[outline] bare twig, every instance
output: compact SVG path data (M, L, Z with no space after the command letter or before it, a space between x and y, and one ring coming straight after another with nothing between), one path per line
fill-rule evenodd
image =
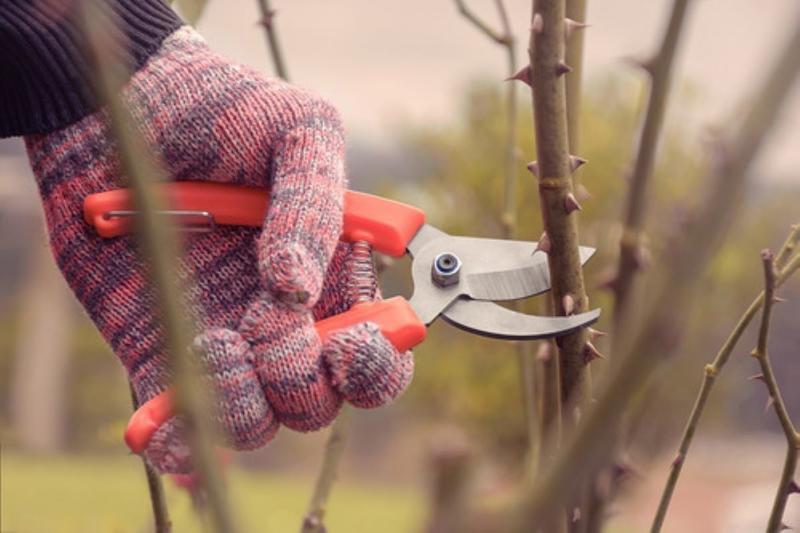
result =
M722 346L713 361L705 366L703 382L699 391L681 439L678 450L671 465L670 470L651 529L653 533L660 531L692 441L709 396L717 377L725 365L743 333L764 303L765 296L764 291L753 301L741 317L731 333ZM800 239L799 226L795 226L781 249L775 261L776 267L785 267L777 274L775 286L779 286L800 268L800 254L794 257L792 261L788 261L787 250L793 250Z
M570 153L579 153L579 122L581 107L581 97L583 70L584 31L580 31L586 26L587 0L566 0L566 16L570 21L572 31L567 30L566 63L573 69L566 81L567 115Z
M763 250L761 254L765 278L764 301L762 316L757 345L752 354L757 360L761 368L762 380L765 384L769 394L769 402L773 407L787 440L787 452L781 477L767 527L767 533L777 533L784 529L782 519L791 487L800 449L800 435L795 428L786 408L770 362L767 347L771 314L775 299L776 281L777 276L775 270L773 253L769 250Z
M154 529L155 533L171 533L172 527L164 494L163 484L157 473L148 462L144 456L141 457L146 476L154 520ZM138 409L139 403L133 385L129 384L130 393L134 410Z
M229 533L236 531L212 445L208 437L212 432L209 418L203 414L211 412L209 399L201 391L206 389L198 385L200 372L197 361L189 355L190 339L188 325L184 323L185 310L180 306L183 299L174 271L177 248L175 230L155 214L164 203L152 186L164 174L147 154L151 153L135 130L133 118L117 94L117 89L128 77L130 70L119 58L126 56L119 51L120 43L113 40L120 33L109 31L108 23L117 23L109 8L96 0L87 0L81 3L81 16L94 64L96 89L107 109L111 127L117 143L121 168L132 187L135 205L141 213L136 222L144 253L149 263L157 307L164 327L165 344L171 367L176 412L184 422L186 436L192 451L193 462L207 496L212 523L215 531Z
M610 377L601 394L563 447L559 460L544 473L523 499L518 518L519 529L536 520L545 510L564 503L595 466L607 462L622 413L646 386L657 367L662 355L674 349L678 334L681 330L681 313L675 313L675 309L687 309L691 301L693 285L699 278L727 228L738 200L741 196L752 161L760 150L800 70L800 24L797 24L785 48L778 54L764 82L755 93L758 97L754 100L736 136L721 148L706 182L712 184L711 194L706 195L693 223L661 259L664 277L653 288L650 307L642 310L641 327L633 328L620 342L620 349L617 353L620 363Z
M496 31L483 21L474 13L469 9L464 0L454 0L460 13L472 23L475 27L489 38L495 42L502 45L509 45L508 41L511 36L511 34L507 32L500 32Z
M690 0L674 0L670 18L659 49L653 58L640 64L651 77L650 93L639 141L625 207L618 270L612 286L615 296L614 319L614 329L618 330L629 302L635 274L642 266L641 236L648 199L648 191L650 183L670 89L673 63L684 27L687 10Z
M324 533L325 529L323 521L327 503L334 483L337 477L339 463L343 454L350 418L351 407L345 405L331 428L324 450L322 463L309 506L301 527L301 533Z
M268 48L271 55L274 68L277 76L285 80L289 80L288 72L278 37L274 19L275 19L276 11L271 6L270 0L258 0L258 2L261 18L258 23L264 27L265 31Z

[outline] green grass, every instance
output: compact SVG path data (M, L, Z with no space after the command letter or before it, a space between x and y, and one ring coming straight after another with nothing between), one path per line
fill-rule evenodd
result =
M137 457L86 458L82 457L32 457L3 452L1 460L0 511L0 532L5 533L145 533L152 531L152 521L143 470ZM418 531L424 515L423 496L409 489L349 483L345 480L335 487L326 519L327 531L353 533L365 532L400 533ZM243 532L298 532L313 481L265 473L252 473L234 468L229 470L230 497ZM194 533L204 530L192 511L188 495L166 479L167 498L175 533Z

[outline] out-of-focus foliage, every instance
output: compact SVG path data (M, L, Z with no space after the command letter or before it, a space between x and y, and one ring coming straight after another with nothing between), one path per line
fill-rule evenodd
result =
M184 19L192 25L196 25L196 24L202 15L206 7L207 0L173 0L171 2L180 12Z
M29 457L5 452L2 457L2 509L0 530L30 533L137 533L149 530L152 519L140 459L119 453L116 457ZM424 495L412 490L357 484L343 479L333 492L325 522L332 531L404 533L418 530L424 518ZM313 479L288 478L271 473L251 473L234 468L229 471L230 500L245 531L262 531L281 532L298 530ZM188 494L165 479L166 496L175 533L204 531L191 505Z

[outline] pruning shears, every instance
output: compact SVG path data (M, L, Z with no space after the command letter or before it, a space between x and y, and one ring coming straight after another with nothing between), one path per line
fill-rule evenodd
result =
M453 236L425 222L425 213L416 207L380 197L348 190L344 198L343 241L367 243L379 252L395 257L410 255L414 292L409 300L399 296L380 301L358 303L346 312L316 322L316 330L323 341L333 332L367 320L378 325L386 338L400 351L408 350L425 340L427 326L440 316L454 326L478 335L509 340L526 340L560 336L594 323L600 316L600 309L568 316L542 317L518 312L494 303L534 296L551 289L546 253L538 251L537 242ZM269 189L205 182L171 182L159 186L170 209L159 214L181 218L183 228L192 231L212 231L219 225L261 227L269 205ZM130 233L136 212L129 189L118 189L88 196L84 202L84 218L103 238L113 238ZM152 435L173 413L170 395L168 391L144 403L132 416L124 438L133 452L140 453L145 449ZM594 248L580 247L582 265L594 254Z

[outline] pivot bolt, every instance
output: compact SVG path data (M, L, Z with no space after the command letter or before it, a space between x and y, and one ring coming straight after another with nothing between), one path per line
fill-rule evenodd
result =
M443 252L436 256L433 262L431 275L434 282L441 287L452 285L458 283L462 263L460 259L454 254L447 252Z

